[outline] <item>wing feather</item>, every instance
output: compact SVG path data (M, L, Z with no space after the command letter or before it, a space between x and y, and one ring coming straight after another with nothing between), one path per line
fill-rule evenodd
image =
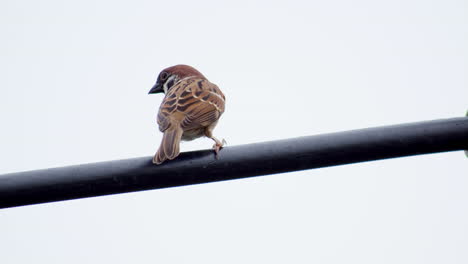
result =
M216 85L203 78L197 78L191 77L178 82L172 87L167 92L159 109L157 117L157 121L160 131L164 133L161 144L153 159L153 163L160 164L165 160L170 160L175 158L180 153L179 144L181 139L192 139L200 136L211 131L225 109L225 96ZM187 136L195 132L195 136Z
M171 88L166 95L161 105L158 115L158 122L160 130L165 131L172 125L180 125L183 130L188 130L208 126L212 123L217 121L225 109L225 96L217 86L205 79L193 78L180 80L175 86Z

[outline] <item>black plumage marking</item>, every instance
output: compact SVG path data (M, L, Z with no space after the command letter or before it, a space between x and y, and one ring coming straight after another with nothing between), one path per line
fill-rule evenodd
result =
M184 104L188 101L193 99L193 97L188 97L190 98L180 99L179 99L178 103L180 104Z
M177 100L178 99L174 99L166 101L167 104L169 105L173 105Z
M195 96L198 97L204 92L202 91L197 91L196 93L195 91Z
M165 109L169 112L173 112L177 106L178 105L172 105L172 106Z
M177 108L177 110L183 112L186 110L187 110L187 108L197 103L198 103L195 99L194 101L185 105L181 105L183 106L179 105Z
M202 98L201 99L205 101L210 97L210 94L208 94Z
M182 92L180 96L181 98L182 96L182 98L187 96L187 95L191 94L191 92L186 90Z
M183 87L182 89L184 89L190 85L192 83L193 83L194 80L188 80L184 83L183 81L182 85L183 84L182 88ZM189 89L188 89L189 91L191 90Z
M168 81L167 85L168 89L172 87L174 83L174 79L170 79L172 80Z

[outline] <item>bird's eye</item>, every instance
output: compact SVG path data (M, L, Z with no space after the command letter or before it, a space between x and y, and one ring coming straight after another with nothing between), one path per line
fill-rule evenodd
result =
M165 72L162 72L160 76L161 81L162 80L166 80L168 78L169 74Z

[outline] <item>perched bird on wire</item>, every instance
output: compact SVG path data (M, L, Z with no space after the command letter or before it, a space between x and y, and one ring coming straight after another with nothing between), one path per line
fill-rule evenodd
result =
M158 112L157 121L160 131L164 133L161 144L153 159L153 163L160 164L166 160L171 160L177 157L180 151L179 146L181 140L192 140L204 136L212 139L216 142L213 147L217 157L220 150L226 141L221 141L213 136L213 131L220 117L223 113L225 108L225 96L217 86L209 81L201 73L191 66L185 65L177 65L165 69L160 73L155 84L148 93L164 93L165 95Z

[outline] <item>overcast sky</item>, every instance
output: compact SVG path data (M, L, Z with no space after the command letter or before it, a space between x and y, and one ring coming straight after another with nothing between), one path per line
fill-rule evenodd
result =
M153 155L163 137L156 126L156 114L163 95L147 95L161 69L180 63L192 65L223 90L227 98L226 110L214 134L234 145L377 126L463 116L468 108L468 7L466 1L338 1L117 1L62 1L2 0L0 5L0 118L2 125L0 141L0 174L4 173ZM364 163L240 180L93 198L0 210L0 260L1 264L32 263L217 263L468 263L468 160L461 151ZM201 139L181 145L183 151L212 148L212 140Z

